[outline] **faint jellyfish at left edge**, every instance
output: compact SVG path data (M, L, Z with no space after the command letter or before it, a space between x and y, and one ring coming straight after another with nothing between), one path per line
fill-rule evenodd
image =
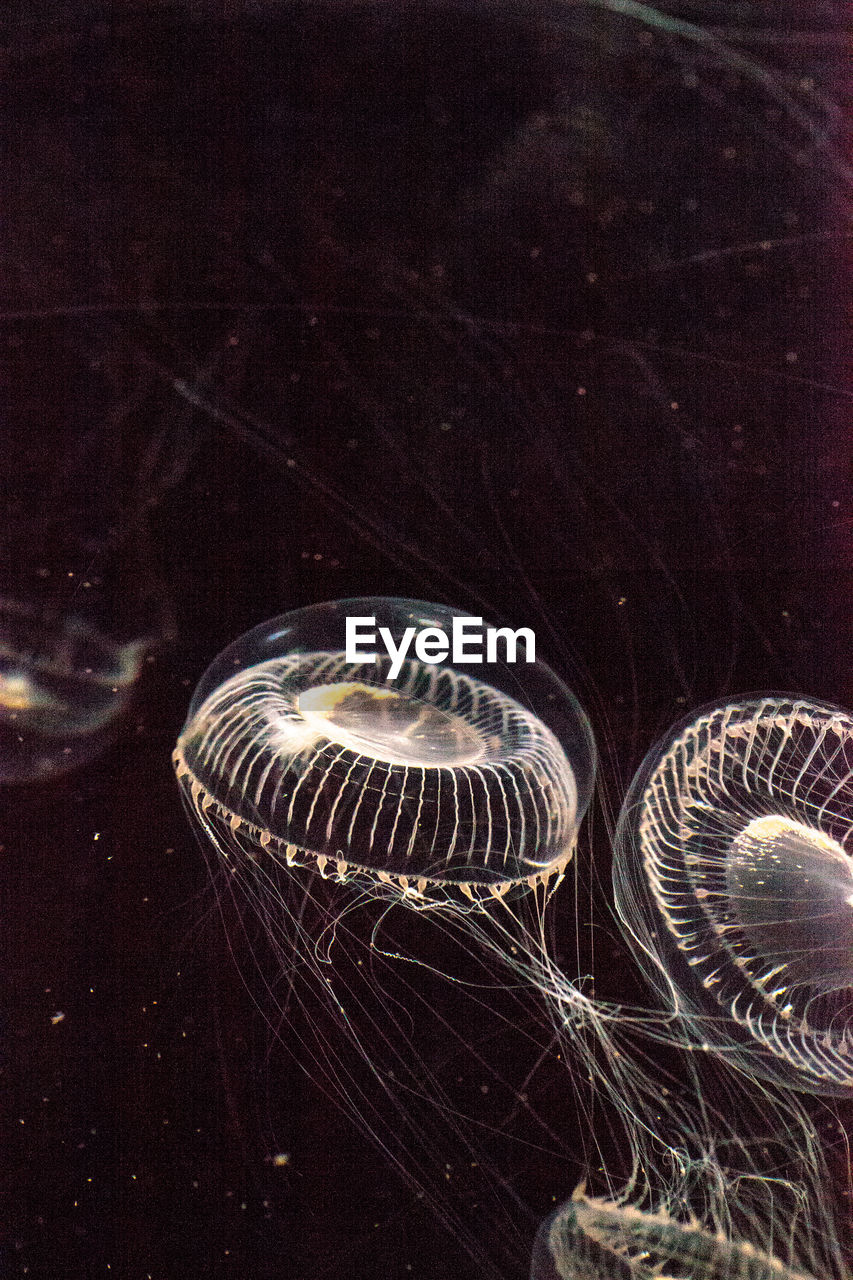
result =
M97 334L75 330L69 321L57 318L21 320L4 346L0 430L6 479L0 539L0 784L46 782L94 759L112 739L131 700L145 660L173 631L171 595L160 570L150 519L163 497L181 479L192 451L191 413L185 404L165 401L149 372L115 331Z

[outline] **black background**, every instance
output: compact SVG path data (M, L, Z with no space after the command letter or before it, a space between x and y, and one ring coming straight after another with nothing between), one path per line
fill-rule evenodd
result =
M439 1148L484 1151L483 1172L435 1170L435 1184L481 1245L476 1259L304 1070L255 971L272 961L210 874L181 806L169 760L195 681L225 644L266 617L321 600L376 594L435 600L536 630L540 651L585 703L603 755L596 821L578 850L581 907L608 878L608 822L645 750L674 721L711 698L779 688L850 705L850 516L843 223L849 184L838 120L845 38L837 5L685 7L618 16L593 6L424 4L23 7L2 22L2 265L3 593L90 618L118 637L153 636L132 707L99 758L76 772L2 794L2 1019L8 1274L87 1277L523 1277L536 1224L580 1179L590 1135L580 1133L563 1062L538 1059L535 992L520 1036L450 1008L463 1031L440 1060L472 1125L458 1141L424 1111ZM606 993L642 992L602 914L594 969ZM566 883L555 945L565 965L593 963L587 941L574 939L574 889Z

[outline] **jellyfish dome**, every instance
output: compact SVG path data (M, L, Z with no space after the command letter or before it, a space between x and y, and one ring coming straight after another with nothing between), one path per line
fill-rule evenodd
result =
M625 1203L590 1197L578 1192L542 1224L534 1246L531 1280L651 1280L654 1276L684 1277L693 1280L810 1280L808 1273L785 1264L782 1260L746 1241L730 1238L727 1233L709 1230L694 1220L682 1222L662 1210L653 1212Z
M273 857L280 865L301 866L327 877L384 889L415 903L450 901L469 906L540 882L560 873L570 859L594 780L595 749L588 721L572 693L522 642L533 638L481 625L483 621L443 606L399 599L361 598L307 607L277 618L249 632L217 658L198 686L174 755L177 777L196 817L225 859Z
M792 697L770 696L711 706L677 728L647 756L625 800L617 829L614 876L617 909L637 959L678 1019L689 1042L716 1050L748 1074L813 1093L849 1095L853 1088L853 718L835 706Z

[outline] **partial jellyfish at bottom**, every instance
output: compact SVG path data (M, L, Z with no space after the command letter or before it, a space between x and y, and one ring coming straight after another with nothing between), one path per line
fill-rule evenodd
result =
M677 1015L677 1027L687 1043L708 1047L746 1075L810 1093L849 1096L853 1091L853 854L853 719L840 708L803 698L769 696L715 704L674 728L648 755L626 798L617 828L614 879L616 906L635 958L666 1006Z
M703 1280L811 1280L811 1275L794 1262L748 1240L731 1237L727 1232L708 1228L695 1219L685 1220L662 1209L652 1212L627 1203L591 1197L579 1191L541 1225L534 1248L530 1280L648 1280L660 1275ZM777 1230L777 1247L784 1249L786 1232Z

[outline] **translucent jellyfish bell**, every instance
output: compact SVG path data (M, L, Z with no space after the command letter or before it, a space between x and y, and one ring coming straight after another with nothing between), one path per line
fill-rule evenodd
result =
M853 1085L853 718L832 705L779 696L713 706L678 727L649 753L624 803L617 831L614 882L617 907L638 959L668 1004L676 1009L690 1043L707 1043L748 1073L814 1093L849 1095Z
M363 598L308 607L270 621L239 639L214 662L197 688L174 757L178 779L197 817L224 857L268 857L342 880L387 888L415 902L480 900L543 881L560 872L570 858L593 785L596 753L588 721L573 695L542 661L526 661L521 637L513 660L504 634L488 650L481 621L443 606L401 599ZM375 637L347 655L347 619L360 619L361 635ZM467 661L455 638L460 627L468 632Z

